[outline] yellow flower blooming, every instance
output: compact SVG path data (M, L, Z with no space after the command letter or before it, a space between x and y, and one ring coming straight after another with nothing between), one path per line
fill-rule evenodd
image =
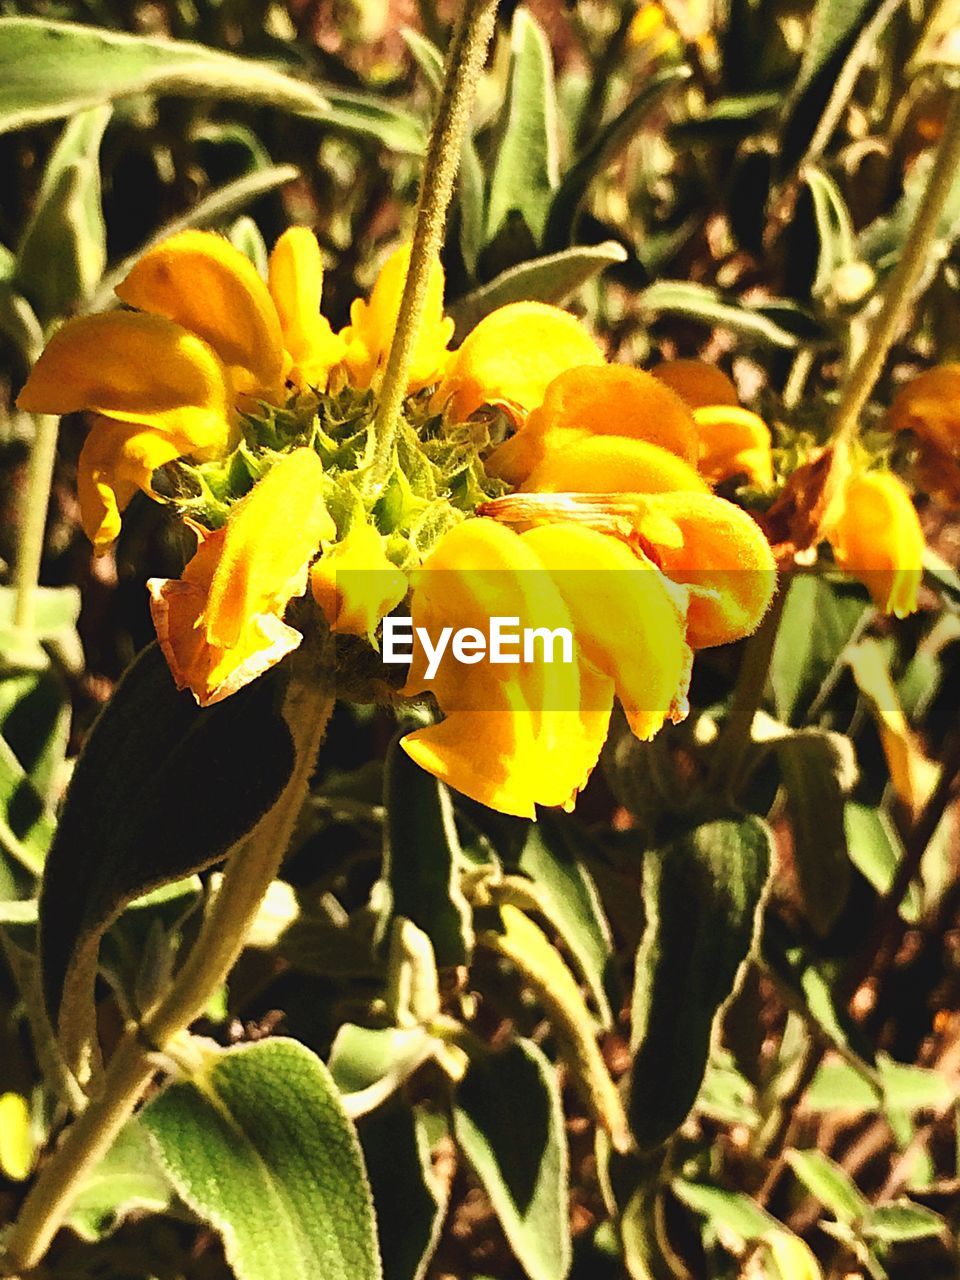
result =
M827 518L824 532L831 544L838 564L864 582L878 608L901 619L916 610L925 541L916 511L907 488L895 475L886 471L853 474L846 482Z
M311 569L311 586L314 598L324 614L331 630L337 633L364 636L373 635L380 620L405 597L408 585L406 575L390 561L384 551L382 535L369 523L357 523L349 530L342 540L324 553Z
M357 299L351 306L350 325L341 333L345 346L344 360L352 386L365 388L375 384L386 363L398 318L402 294L410 259L410 245L403 245L388 258L376 281L369 300ZM411 365L408 390L412 392L437 382L448 359L447 347L453 334L454 322L443 315L444 273L439 260L434 260L428 276L426 298Z
M445 714L443 721L405 736L401 745L417 763L458 790L502 812L533 818L536 805L571 805L596 763L607 731L614 690L620 695L636 733L650 737L669 715L683 715L690 656L684 641L684 594L674 592L650 563L607 535L575 525L551 525L520 534L484 518L464 522L446 533L413 580L412 623L435 638L445 626L472 627L484 634L492 616L517 618L521 627L568 628L577 638L574 662L519 661L516 665L481 662L465 665L447 652L433 680L426 679L427 657L418 640L404 693L412 697L431 691Z
M331 369L345 359L346 345L343 336L334 334L328 320L320 314L323 274L322 259L316 237L305 227L290 227L279 237L269 258L268 287L278 315L290 366L287 375L297 387L325 388Z
M202 706L214 703L237 691L299 645L302 635L281 620L288 602L306 591L308 570L322 540L334 537L336 529L321 497L322 464L313 449L299 448L281 458L249 494L233 506L226 526L212 533L201 532L200 546L179 580L151 579L148 584L158 638L178 688L189 688Z
M532 301L507 304L482 319L453 354L432 402L437 409L446 407L448 417L462 422L485 403L501 407L519 422L531 411L542 403L548 386L558 374L573 367L604 364L603 355L590 335L575 317L553 306Z
M523 485L548 455L562 455L573 442L593 436L610 436L630 438L657 445L695 466L698 454L698 437L692 416L678 397L648 374L622 365L576 367L560 374L546 388L542 403L530 413L525 423L485 460L488 472L514 485Z

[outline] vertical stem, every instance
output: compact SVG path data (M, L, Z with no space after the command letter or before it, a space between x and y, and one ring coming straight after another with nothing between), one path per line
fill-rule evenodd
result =
M451 200L463 141L478 80L493 31L497 0L466 0L448 51L442 94L428 148L419 197L409 267L400 304L396 328L384 374L375 423L376 449L373 465L374 483L382 483L389 468L397 424L405 395L410 367L420 327L430 270L441 249L447 212Z
M839 450L849 444L856 433L861 413L884 367L890 348L914 302L915 290L930 253L944 206L960 167L960 89L953 89L942 138L932 169L901 256L886 285L881 309L871 330L869 341L856 362L843 392L835 423L834 437Z
M33 623L36 587L38 583L50 493L55 462L59 419L49 415L34 415L35 435L31 449L27 474L25 501L22 507L15 568L15 589L16 593L14 622L17 627L28 629Z
M66 1133L65 1138L45 1166L23 1204L20 1214L0 1248L0 1276L30 1270L42 1260L86 1177L108 1150L142 1097L157 1069L156 1056L195 1020L235 963L262 901L282 862L307 790L333 701L315 670L303 659L300 673L295 665L284 709L293 735L296 754L293 772L276 804L228 861L221 886L190 955L164 997L135 1025L128 1027L106 1069L100 1091Z

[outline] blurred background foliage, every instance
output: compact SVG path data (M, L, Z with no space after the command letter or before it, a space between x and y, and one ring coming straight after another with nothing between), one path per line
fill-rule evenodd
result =
M960 1084L960 872L956 826L960 628L955 505L921 500L931 553L923 611L895 628L877 618L862 588L816 573L790 583L765 706L770 729L734 778L740 826L705 809L712 746L729 708L741 653L721 648L698 661L691 719L645 745L617 732L575 816L529 828L447 798L389 749L397 724L374 709L339 706L292 855L252 944L202 1029L223 1045L289 1034L324 1057L358 1116L389 1279L648 1276L737 1277L956 1277L960 1174L956 1102ZM502 4L497 41L475 107L444 252L448 306L462 333L492 308L517 297L572 303L617 361L648 365L660 357L697 356L723 366L773 427L785 467L826 439L839 385L866 339L878 291L900 254L943 124L959 19L954 5L907 0L666 0L637 7L612 0ZM409 225L453 7L441 0L151 0L0 3L0 558L12 564L33 423L11 407L30 360L61 317L104 306L129 257L176 226L222 229L257 262L290 222L313 226L325 253L324 310L336 328ZM158 505L134 502L115 553L95 560L78 526L73 471L83 426L64 421L43 565L44 594L31 648L12 627L12 589L1 594L0 923L6 960L0 986L0 1222L13 1216L35 1158L64 1116L30 1046L28 978L37 876L76 748L132 657L152 638L144 579L180 572L185 550ZM45 1276L215 1279L229 1274L216 1232L171 1184L140 1124L131 1125L74 1211ZM196 877L125 912L102 940L99 1019L105 1045L164 977L196 927L202 888ZM937 233L909 334L896 349L863 426L879 433L893 384L931 363L960 358L960 180ZM634 1067L634 1130L678 1116L648 1139L657 1165L610 1152L590 1120L591 1070L622 1078L631 1062L626 1007L632 986L654 1050ZM456 1035L388 988L390 922L403 914L431 939L439 966L422 991L462 1028ZM715 989L713 932L744 933L749 959L734 999ZM518 904L541 923L525 969L484 914ZM582 1011L558 1010L547 1001L555 958L579 978ZM504 1049L475 1057L460 1088L447 1040ZM685 841L712 872L701 880L669 882ZM602 1033L603 1060L577 1059L577 1016ZM653 891L664 919L659 954L642 945ZM757 817L773 831L777 871L766 880ZM751 864L741 895L717 893ZM762 889L762 943L752 927Z

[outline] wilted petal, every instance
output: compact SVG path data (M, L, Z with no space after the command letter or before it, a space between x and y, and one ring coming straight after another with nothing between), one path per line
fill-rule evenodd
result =
M433 402L437 408L444 408L451 419L462 421L484 404L502 406L518 421L543 402L547 387L560 372L580 366L604 364L603 354L577 318L556 307L536 302L520 302L505 305L484 318L470 333L452 357Z
M172 236L144 254L116 290L122 301L138 310L173 321L203 338L218 354L230 371L236 391L280 403L283 397L284 354L279 319L269 291L250 260L230 242L210 231L188 230Z
M226 371L214 351L201 339L163 317L119 311L69 320L53 335L33 369L16 403L25 411L61 414L84 410L102 414L113 419L155 429L179 444L181 453L210 457L229 448L233 434L230 389Z
M306 227L290 227L276 242L269 261L269 289L280 320L284 345L292 360L291 379L299 385L324 390L330 369L344 358L345 346L342 338L334 334L328 321L320 313L323 273L320 249L314 234Z
M697 430L690 412L676 395L650 375L624 365L603 365L570 369L559 375L547 387L542 404L532 411L517 433L494 451L486 461L486 470L514 485L522 484L540 461L551 444L561 452L578 436L610 436L627 437L655 444L696 466L698 450Z

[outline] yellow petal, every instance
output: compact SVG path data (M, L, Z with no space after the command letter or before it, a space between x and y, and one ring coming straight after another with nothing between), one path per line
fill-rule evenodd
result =
M777 582L774 556L761 530L748 514L734 504L710 494L684 493L665 493L648 498L640 505L648 515L671 523L666 527L681 531L681 545L672 534L666 541L657 541L657 526L651 519L640 519L641 534L650 541L650 553L668 577L691 588L687 634L689 642L695 649L718 645L742 638L756 629L770 603Z
M597 761L609 718L613 683L596 673L582 681L580 661L534 661L497 665L486 658L475 664L460 663L449 648L434 679L427 680L425 655L418 639L405 694L434 693L446 719L406 737L403 746L420 765L464 793L502 812L534 817L536 805L571 805ZM548 571L517 534L489 519L469 520L449 531L414 577L411 611L415 628L424 627L435 642L444 627L475 627L487 635L492 617L518 619L515 627L572 628L571 617Z
M746 409L727 405L718 405L695 409L694 416L700 436L699 470L713 486L733 476L745 475L751 483L764 488L770 487L773 482L772 443L769 429L759 416Z
M625 543L581 524L550 524L527 531L520 536L550 572L573 617L578 651L614 684L633 732L643 740L652 737L668 717L677 719L686 713L686 690L691 670L691 655L685 639L685 600L648 560L635 554Z
M186 567L182 580L150 579L147 584L151 597L151 610L160 646L178 689L189 688L201 706L211 705L233 694L271 667L300 644L302 636L273 613L258 614L246 620L234 645L227 647L210 642L203 623L210 587L223 552L226 528L203 538L197 553Z
M267 287L248 258L221 236L206 231L188 230L171 237L143 255L116 291L121 300L135 309L172 320L207 341L230 371L236 391L281 404L283 397L284 356L279 318Z
M895 430L912 429L919 438L928 440L951 455L960 456L960 363L947 363L926 370L899 391L890 408L890 424Z
M0 1097L0 1174L11 1181L22 1182L28 1178L33 1167L36 1154L27 1099L19 1093L5 1092Z
M59 414L87 410L161 432L180 444L182 453L210 457L229 448L233 435L229 385L225 368L206 342L162 317L120 311L69 320L54 334L34 367L16 403L26 411Z
M445 406L448 417L461 422L484 404L502 406L518 421L543 401L547 387L560 372L580 366L604 364L603 355L592 338L576 318L554 306L536 302L510 303L487 316L473 329L452 357L433 403L438 408Z
M291 379L300 386L324 390L330 369L344 358L345 346L343 339L334 334L328 321L320 313L323 273L320 249L314 234L306 227L290 227L276 242L269 261L269 289L280 320L284 345L292 360Z
M847 481L825 531L840 567L852 573L866 585L877 607L900 618L916 611L925 542L921 527L908 490L896 476L885 471L856 474Z
M341 335L346 345L344 361L351 384L363 389L372 385L385 365L396 328L401 299L410 259L410 245L406 243L392 253L379 273L369 300L356 299L351 308L351 324ZM429 271L424 306L410 371L407 390L414 392L439 380L447 359L447 347L453 334L454 322L443 315L444 274L439 259L434 259Z
M670 388L692 409L710 406L726 405L735 406L739 404L739 397L735 385L722 371L707 363L690 359L679 359L660 363L651 371L653 376Z
M239 644L249 621L262 614L281 615L290 599L305 592L308 568L322 540L335 536L335 524L327 512L321 492L323 466L313 449L300 447L282 458L231 511L216 568L211 581L204 619L207 642L227 649Z
M150 494L153 471L182 455L178 442L154 430L95 416L78 461L78 494L83 528L98 553L106 550L119 534L121 515L138 489Z
M311 586L314 597L323 612L332 632L364 636L373 634L382 618L405 597L408 585L406 575L388 559L383 548L383 538L373 526L365 523L353 526L342 541L324 553L311 568Z
M542 456L520 487L523 492L570 492L603 493L628 492L653 493L677 490L708 492L708 486L689 463L661 446L642 440L616 436L585 436L575 440L545 438Z
M697 432L691 414L678 397L648 374L621 364L570 369L559 375L547 387L542 404L532 411L517 433L492 453L485 464L488 471L514 485L520 485L543 457L548 441L554 442L555 433L562 431L561 450L578 436L603 435L627 437L655 444L696 465L698 448Z
M775 1274L776 1280L823 1280L823 1274L815 1256L806 1243L798 1237L785 1230L773 1230L762 1239L776 1269ZM775 1280L765 1272L769 1280Z

